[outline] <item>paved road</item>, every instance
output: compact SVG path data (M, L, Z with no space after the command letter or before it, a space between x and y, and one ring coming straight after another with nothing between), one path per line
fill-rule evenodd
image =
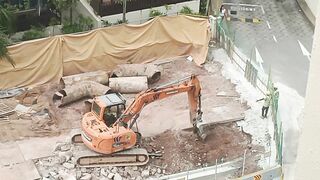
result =
M311 52L312 45L313 27L304 15L296 1L297 0L282 0L283 2L275 0L224 0L225 3L239 3L256 5L260 6L253 6L255 11L238 11L237 17L254 17L262 19L262 23L257 24L233 21L229 25L231 34L235 37L235 44L249 57L255 57L255 48L257 48L263 60L263 67L265 72L269 72L270 67L274 82L280 82L298 91L301 96L305 96L309 65L309 60L307 56L303 55L299 42L303 45L308 52Z

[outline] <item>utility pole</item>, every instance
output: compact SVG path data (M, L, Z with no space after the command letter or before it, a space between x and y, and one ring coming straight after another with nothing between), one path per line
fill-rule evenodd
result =
M127 0L123 0L123 20L122 18L124 24L126 21L126 4Z

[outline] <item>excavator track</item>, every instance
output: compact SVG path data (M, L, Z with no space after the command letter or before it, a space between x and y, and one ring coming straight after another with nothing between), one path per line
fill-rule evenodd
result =
M147 164L149 160L149 155L147 151L145 149L141 148L131 148L133 149L126 150L119 152L111 154L103 154L97 153L88 149L78 152L75 154L77 165L80 167L91 167L112 166L139 166ZM72 137L72 143L82 144L81 134L77 134Z
M146 150L142 148L134 148L132 149L126 150L124 151L106 155L107 154L100 154L89 150L84 152L80 152L76 157L78 166L83 167L91 167L112 166L139 166L147 164L149 160L149 158L148 154Z

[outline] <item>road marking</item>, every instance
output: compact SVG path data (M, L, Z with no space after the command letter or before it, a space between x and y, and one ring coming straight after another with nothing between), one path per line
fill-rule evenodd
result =
M273 38L275 42L278 42L274 34L273 37Z
M260 6L263 14L265 14L265 12L263 6L262 5Z
M270 30L271 28L269 21L267 19L266 23L267 21L267 25Z
M238 5L242 6L246 6L257 7L262 5L250 4L245 4L231 3L221 3L224 5L231 5L240 6Z
M311 54L299 40L298 41L298 42L304 56L308 56L307 57L310 62L311 56Z

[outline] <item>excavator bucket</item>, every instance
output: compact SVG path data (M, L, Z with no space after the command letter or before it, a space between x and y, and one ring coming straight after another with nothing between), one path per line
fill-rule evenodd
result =
M196 132L198 136L202 141L206 141L205 140L207 136L206 129L207 131L207 125L203 123L202 114L204 113L200 110L199 109L195 122L194 120L193 130L195 134Z
M207 137L207 133L208 129L206 128L207 126L207 124L197 123L195 127L194 126L195 130L195 131L200 139L203 141L205 141L206 137Z

